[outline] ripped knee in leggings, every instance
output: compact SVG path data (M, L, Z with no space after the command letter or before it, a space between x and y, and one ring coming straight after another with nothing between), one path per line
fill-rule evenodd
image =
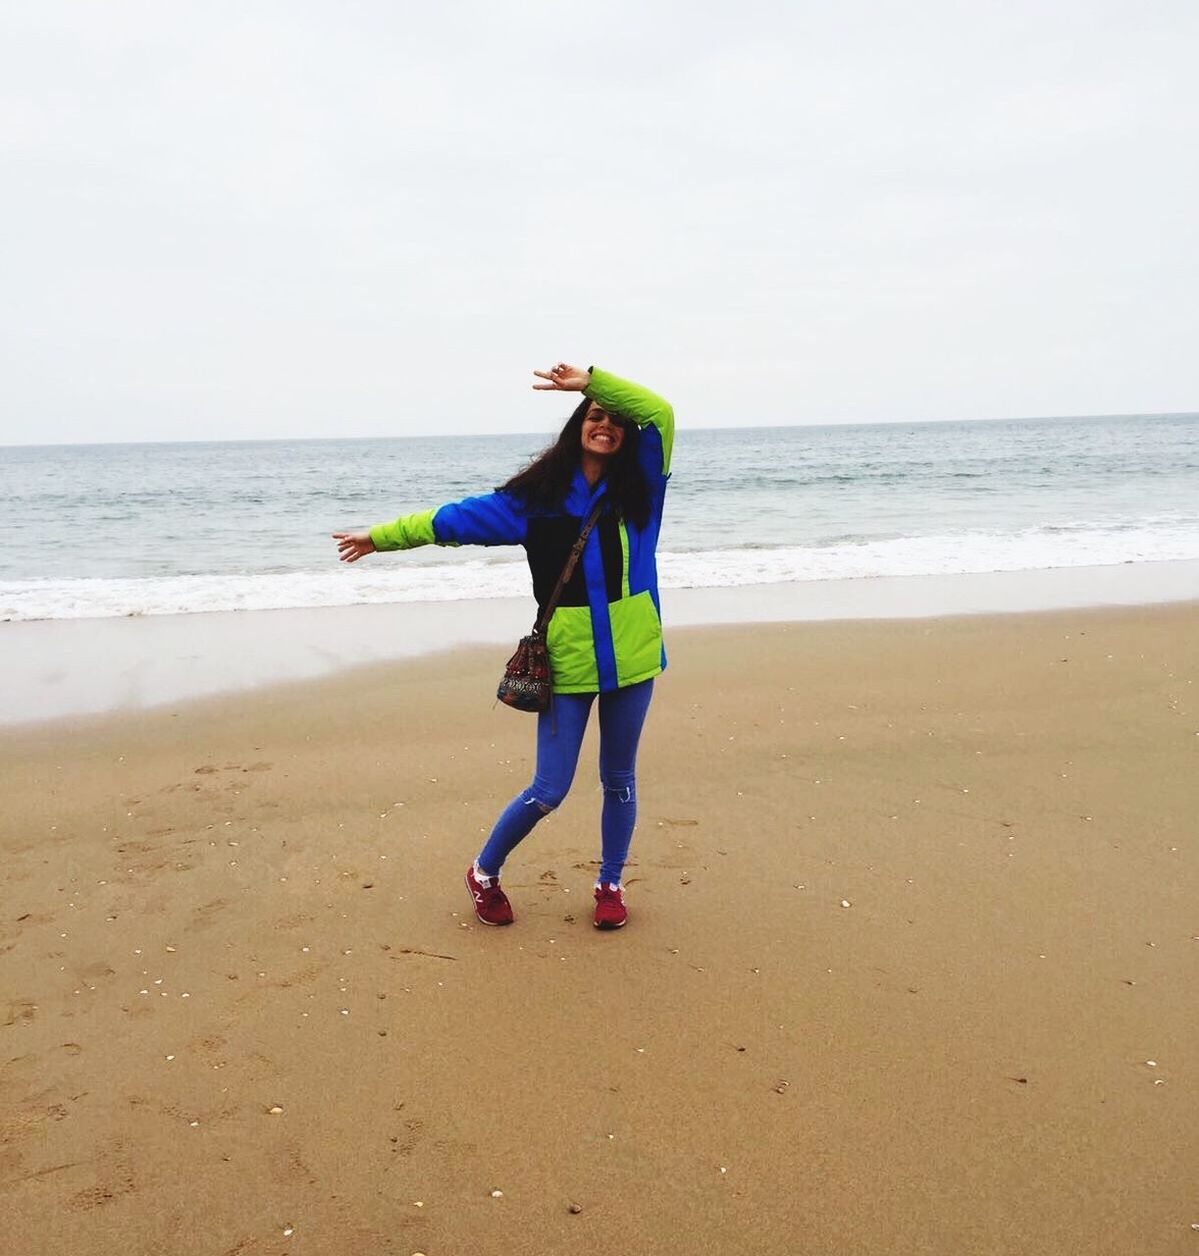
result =
M543 816L551 813L559 804L557 800L539 797L530 789L525 791L523 798L526 806L536 806Z
M635 782L630 781L625 783L611 782L603 782L603 791L606 797L610 797L621 803L630 804L636 804Z

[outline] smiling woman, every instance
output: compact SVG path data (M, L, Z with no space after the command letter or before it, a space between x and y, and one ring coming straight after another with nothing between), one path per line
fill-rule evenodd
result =
M582 436L583 460L584 473L592 483L602 473L602 463L596 466L596 455L602 457L619 451L624 438L625 422L618 416L611 415L591 401L584 417Z
M671 406L649 390L594 367L586 370L561 362L547 371L536 371L535 389L584 394L553 445L494 492L406 516L359 533L334 533L341 559L351 563L370 553L432 544L522 545L526 550L539 612L549 603L585 522L598 507L598 520L586 539L580 559L562 587L546 633L555 697L551 709L538 715L536 773L530 786L509 803L465 878L479 919L488 925L510 924L514 915L498 880L504 861L540 819L561 804L571 785L591 708L598 696L600 728L600 775L604 796L601 825L602 859L596 891L595 927L620 928L628 919L621 879L636 819L635 764L638 744L656 677L665 667L655 555L670 467L674 422Z

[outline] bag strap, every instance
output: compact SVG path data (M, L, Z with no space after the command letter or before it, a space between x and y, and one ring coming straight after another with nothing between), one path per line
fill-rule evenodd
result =
M591 532L603 509L602 499L594 508L585 523L571 551L563 570L551 595L533 627L533 635L543 635L556 608L562 593L573 573Z

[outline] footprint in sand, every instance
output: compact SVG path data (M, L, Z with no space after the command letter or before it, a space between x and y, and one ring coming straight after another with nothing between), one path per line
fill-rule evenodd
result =
M310 913L298 913L282 917L274 922L274 928L281 930L292 930L300 928L313 922L316 918Z
M116 848L119 854L124 855L132 853L143 854L157 852L161 847L152 843L140 840L127 840Z
M99 961L85 966L77 970L78 977L88 983L115 975L115 970L105 962Z
M219 898L211 901L194 909L191 923L186 927L188 931L193 931L210 926L214 921L215 917L229 905L227 899Z
M0 1143L8 1145L19 1139L40 1133L41 1127L48 1122L63 1121L68 1115L68 1109L63 1102L48 1102L55 1093L55 1088L48 1088L26 1096L20 1109L10 1110L10 1114L0 1121Z
M415 1150L423 1136L424 1122L418 1119L408 1119L404 1121L405 1134L398 1137L395 1147L396 1152L402 1156L408 1156Z
M300 1150L294 1145L290 1145L287 1151L287 1167L293 1174L303 1177L309 1186L315 1186L317 1182L316 1176L308 1165L303 1159Z
M270 770L274 765L269 762L262 761L244 766L238 763L229 763L219 766L211 764L200 765L194 769L194 774L209 775L224 771L257 772Z
M288 989L294 986L311 984L322 974L322 968L317 965L309 965L292 974L272 979L263 979L256 982L253 988L238 998L238 1004L257 999L260 991L265 988Z
M18 1024L27 1024L32 1022L37 1016L39 1009L37 1004L30 1000L10 1000L8 1006L8 1013L4 1023L4 1027L11 1027Z
M253 1248L259 1245L257 1237L247 1237L238 1241L231 1247L221 1254L221 1256L243 1256Z
M131 1160L122 1142L113 1142L98 1152L96 1160L97 1185L74 1194L69 1201L69 1206L78 1211L91 1211L134 1193L137 1189Z
M260 1051L251 1050L245 1053L244 1059L262 1067L266 1072L272 1076L278 1075L283 1071L278 1062Z

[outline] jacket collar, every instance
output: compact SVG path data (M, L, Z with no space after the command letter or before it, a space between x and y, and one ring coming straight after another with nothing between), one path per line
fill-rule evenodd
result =
M593 488L589 486L581 468L577 467L574 473L565 505L570 514L587 515L607 489L606 480L601 478Z

